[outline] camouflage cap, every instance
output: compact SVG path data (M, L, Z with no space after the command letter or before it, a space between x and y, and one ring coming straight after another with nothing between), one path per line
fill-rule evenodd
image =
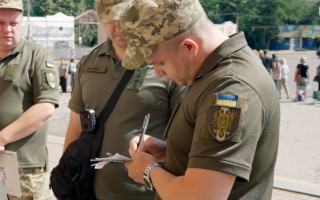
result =
M95 0L95 5L98 15L99 21L102 23L108 23L115 20L119 20L119 17L122 12L128 7L133 0Z
M200 18L204 12L203 8L198 0L136 0L120 17L120 22L124 31L130 40L122 64L125 68L132 69L140 67L152 53L156 46L160 43L173 38L191 28Z
M0 9L5 8L15 9L23 11L23 5L22 0L0 0Z

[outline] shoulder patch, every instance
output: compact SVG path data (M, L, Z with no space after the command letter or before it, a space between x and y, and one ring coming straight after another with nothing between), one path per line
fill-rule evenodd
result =
M146 76L149 69L149 67L144 67L142 68L140 67L136 69L129 83L127 88L133 90L140 91L141 89Z
M241 140L240 135L241 137L241 132L244 114L246 110L246 100L235 95L222 94L218 93L220 94L215 94L215 101L213 105L209 105L207 118L208 122L208 130L210 135L219 142L222 142L230 140L237 142Z
M46 90L50 90L57 91L58 89L58 77L56 71L53 69L41 69L41 83L42 87Z
M53 61L46 61L46 67L51 68L55 67L54 66Z
M51 88L55 88L56 86L56 77L54 73L52 72L45 72L45 74L46 80L48 84Z
M228 140L231 138L238 128L240 119L241 112L241 108L233 108L220 106L212 105L210 106L209 107L208 116L209 130L211 135L219 142L223 142Z
M221 106L233 107L237 107L238 97L239 96L233 95L222 94L218 93L217 96L216 103L214 104Z

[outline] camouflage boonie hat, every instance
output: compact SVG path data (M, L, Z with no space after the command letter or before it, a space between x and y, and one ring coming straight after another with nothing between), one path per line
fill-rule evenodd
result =
M124 31L130 40L122 64L126 69L134 69L142 65L145 61L152 53L156 46L160 43L173 38L191 28L200 18L204 14L204 10L198 0L137 0L125 11L120 15L120 22Z
M23 5L22 0L0 0L0 9L5 8L15 9L23 11Z
M96 10L98 14L98 18L101 23L108 23L115 20L119 20L119 17L122 12L127 8L128 8L130 4L133 0L95 0L95 4Z

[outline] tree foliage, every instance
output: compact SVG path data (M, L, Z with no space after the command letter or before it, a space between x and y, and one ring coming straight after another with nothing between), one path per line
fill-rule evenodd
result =
M253 48L259 49L268 48L269 41L277 37L279 25L300 25L305 24L312 25L316 25L320 24L319 10L320 0L200 0L201 3L210 19L215 23L222 23L226 21L238 22L238 28L245 33L249 45ZM76 16L87 10L94 9L94 0L23 0L24 4L24 15L27 16L27 3L30 2L30 16L39 16L52 15L61 12L70 16ZM93 28L94 25L87 25L87 27L80 25L84 44L93 44L97 41L96 36L90 34L96 34L96 27ZM78 33L76 30L76 38L78 37ZM79 29L77 26L75 30Z
M231 21L236 23L238 16L238 28L245 33L248 43L252 48L261 49L268 48L268 45L271 39L277 38L279 25L303 25L301 24L315 25L319 25L319 19L318 9L320 4L319 0L258 0L200 0L209 18L215 23L221 23L227 21Z

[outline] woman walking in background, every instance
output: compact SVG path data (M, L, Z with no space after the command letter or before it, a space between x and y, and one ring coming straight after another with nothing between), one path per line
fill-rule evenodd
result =
M307 94L307 87L309 84L309 66L307 65L307 61L306 57L301 57L300 62L300 64L298 64L295 73L295 79L297 88L296 90L296 94L295 101L298 101L299 99L299 92L302 91L303 91L303 94L304 98L302 99L305 99Z
M73 87L75 72L76 74L76 65L75 60L73 57L70 61L70 66L69 66L71 73L71 87Z
M67 88L67 84L68 70L68 65L66 64L64 59L62 57L60 60L59 70L60 80L60 85L62 89L62 92L65 93L66 93Z
M277 89L278 90L279 90L278 81L279 80L281 76L281 72L279 68L279 61L276 55L274 54L272 54L272 77L274 81L275 85Z
M317 68L316 74L318 77L318 86L317 99L320 100L320 64Z
M286 93L288 99L290 98L290 94L287 81L288 78L289 68L287 64L287 62L285 58L281 58L279 61L279 68L281 75L279 81L278 79L279 93L279 97L281 100L281 95L282 85Z

